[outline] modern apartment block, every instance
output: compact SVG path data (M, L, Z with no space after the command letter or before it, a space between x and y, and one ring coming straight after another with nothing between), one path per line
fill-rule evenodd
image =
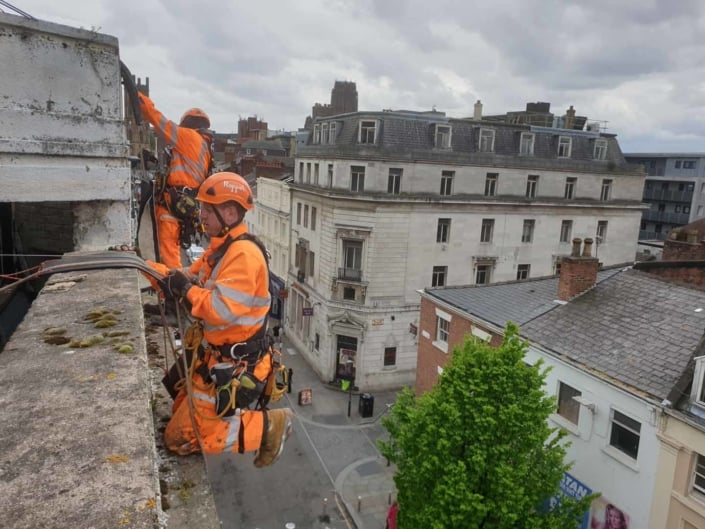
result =
M417 289L448 284L480 284L550 275L558 270L562 256L569 254L573 237L595 237L599 261L606 265L634 262L641 212L644 175L640 166L627 165L614 134L576 128L574 119L556 120L573 128L556 128L493 118L484 120L477 106L473 118L453 119L440 112L383 111L350 113L314 119L307 142L298 146L292 190L292 232L287 333L322 377L330 381L353 378L356 386L368 390L414 384L419 303Z
M643 201L651 206L643 212L639 235L639 240L665 240L672 229L682 226L697 219L705 217L705 153L627 153L624 158L630 163L642 165L647 174L644 188Z

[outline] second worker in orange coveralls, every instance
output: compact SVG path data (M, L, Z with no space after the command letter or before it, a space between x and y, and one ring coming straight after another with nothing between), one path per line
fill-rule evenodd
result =
M211 148L212 134L208 129L210 125L209 116L199 108L193 108L186 111L178 124L167 119L155 106L151 99L142 93L138 93L142 113L146 120L152 125L159 136L166 142L170 155L164 185L156 185L154 198L157 241L157 260L172 269L181 269L181 240L185 222L189 222L189 218L184 218L183 208L176 207L179 200L185 198L187 203L195 204L195 197L199 187L209 175L211 163Z

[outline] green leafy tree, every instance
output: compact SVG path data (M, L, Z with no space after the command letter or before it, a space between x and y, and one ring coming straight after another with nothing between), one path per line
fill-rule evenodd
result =
M417 398L408 388L401 392L390 414L383 422L389 433L389 440L379 442L382 453L398 466L395 476L399 503L398 526L402 529L569 529L577 527L594 496L587 496L580 500L563 497L560 502L549 501L559 495L559 482L571 465L565 463L565 432L548 426L547 419L556 408L555 399L547 396L543 389L547 369L541 364L529 366L522 361L528 344L519 338L517 325L509 323L502 346L495 348L468 336L462 346L457 348L434 389Z

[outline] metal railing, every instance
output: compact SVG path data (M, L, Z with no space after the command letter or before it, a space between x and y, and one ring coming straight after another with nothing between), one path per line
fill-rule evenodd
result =
M339 267L338 270L338 279L354 281L360 282L362 279L362 270L353 268Z

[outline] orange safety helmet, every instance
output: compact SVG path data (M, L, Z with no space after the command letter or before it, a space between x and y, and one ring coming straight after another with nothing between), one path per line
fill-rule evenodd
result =
M200 187L197 197L198 201L216 205L223 204L230 201L234 201L243 207L246 211L250 211L253 207L254 202L251 189L245 179L241 176L232 172L219 172L208 177Z
M180 122L182 124L189 118L199 118L205 121L205 128L210 128L210 121L209 117L202 109L193 107L195 108L188 109L182 116Z

